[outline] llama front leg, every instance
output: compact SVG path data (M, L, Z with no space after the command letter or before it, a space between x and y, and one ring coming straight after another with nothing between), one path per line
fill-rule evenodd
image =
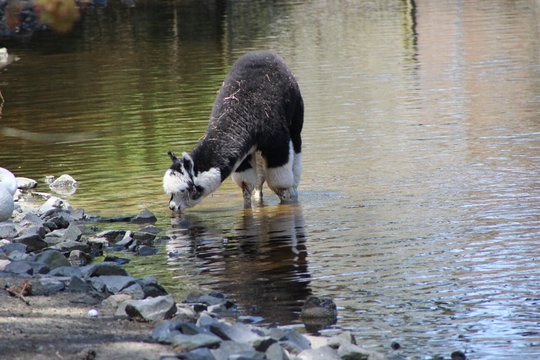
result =
M243 161L233 173L232 176L233 181L242 189L242 191L244 202L244 208L251 208L251 199L253 192L256 187L257 179L257 174L254 165L253 161L254 155L250 155L245 159Z
M254 155L255 162L254 167L256 170L256 181L255 188L253 194L253 199L255 203L259 206L263 204L263 194L262 190L265 179L265 168L264 161L260 152L258 150Z

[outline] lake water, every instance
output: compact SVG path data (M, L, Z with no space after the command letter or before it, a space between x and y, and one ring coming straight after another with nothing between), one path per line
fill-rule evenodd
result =
M103 215L132 214L145 207L153 211L171 240L147 273L166 271L170 281L187 280L227 293L246 314L263 316L267 322L299 326L298 309L309 294L332 296L339 307L338 323L323 333L350 329L367 348L387 352L393 340L400 343L406 356L422 357L462 350L472 359L539 358L540 352L540 2L536 1L349 1L314 1L234 1L140 2L134 9L113 5L88 11L75 31L65 36L37 34L28 42L6 44L15 61L0 73L0 89L4 98L0 122L0 164L19 175L35 178L69 173L81 182L78 192L68 199L75 206ZM214 195L180 219L171 219L160 178L169 164L166 151L189 151L204 132L216 92L236 57L253 49L272 49L282 54L297 77L305 100L304 169L298 206L281 206L268 190L265 208L244 211L240 191L228 179ZM169 250L179 256L166 259Z

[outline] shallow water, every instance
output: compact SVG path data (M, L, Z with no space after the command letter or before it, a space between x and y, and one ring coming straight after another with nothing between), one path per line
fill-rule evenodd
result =
M418 356L464 350L470 358L495 359L540 357L540 215L540 57L540 6L538 2L380 1L327 3L322 1L257 3L237 1L148 4L131 9L112 7L88 12L77 32L65 37L38 36L28 43L7 47L18 59L0 74L0 89L4 97L0 133L0 164L23 176L38 178L68 172L80 181L79 191L69 199L73 204L104 215L132 213L145 206L158 214L159 222L172 238L165 249L178 255L168 260L170 277L193 280L231 295L245 313L263 316L267 322L298 324L298 310L309 294L333 296L339 308L338 329L351 329L366 346L387 352L392 341L399 341L407 355ZM161 191L161 175L168 165L167 150L189 151L204 131L215 94L233 61L246 50L272 48L284 57L297 76L305 99L304 168L298 206L281 206L267 190L267 207L244 211L240 193L229 180L211 197L180 219L170 219L165 195Z

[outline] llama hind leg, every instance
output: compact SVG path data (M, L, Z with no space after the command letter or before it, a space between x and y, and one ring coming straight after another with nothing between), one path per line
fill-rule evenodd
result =
M274 167L266 167L266 180L270 188L280 199L282 203L296 202L298 195L297 193L297 189L299 178L299 173L301 166L300 158L297 163L295 160L295 154L291 143L290 142L288 157L286 163L280 166Z
M244 207L249 208L251 205L251 200L252 194L256 187L257 179L257 174L256 169L252 165L253 160L252 159L254 155L250 155L243 161L233 173L232 176L233 181L242 189L243 198L244 200Z

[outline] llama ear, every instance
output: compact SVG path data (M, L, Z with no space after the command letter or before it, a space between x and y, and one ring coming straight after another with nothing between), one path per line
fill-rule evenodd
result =
M178 161L178 159L174 153L170 151L167 152L167 153L173 163L176 161Z
M183 153L182 163L183 163L184 168L188 173L192 173L193 174L194 163L193 160L189 154L185 153Z

